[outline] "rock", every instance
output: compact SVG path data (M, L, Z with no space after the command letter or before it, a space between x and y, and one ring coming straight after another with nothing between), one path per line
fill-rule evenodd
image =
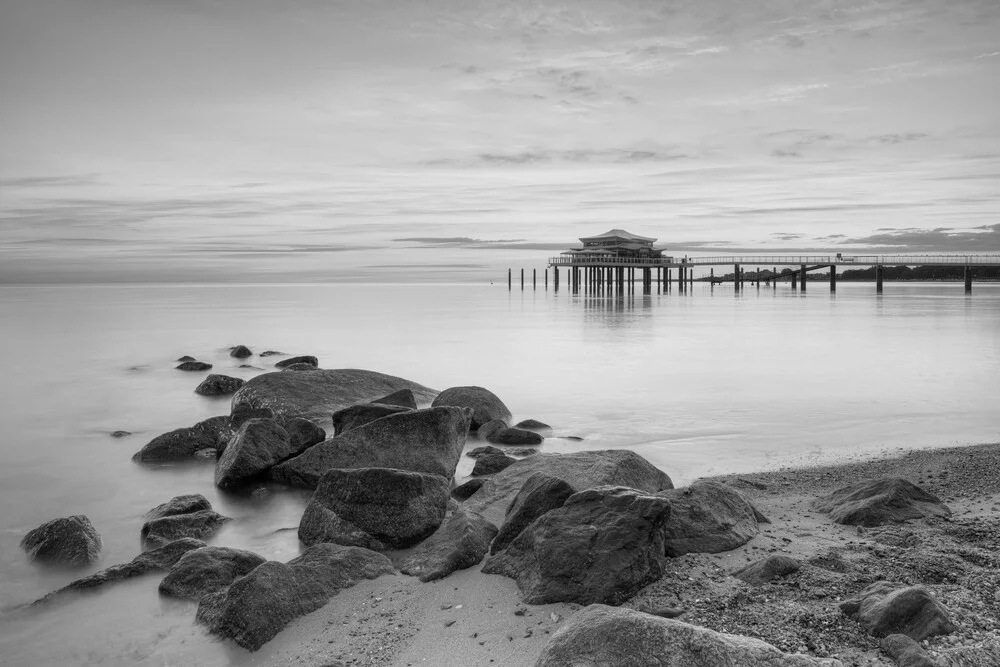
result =
M299 371L313 371L320 370L318 367L310 363L299 362L297 363L290 364L282 368L282 371L288 371L292 372Z
M507 423L502 420L496 419L497 420L492 420L480 426L478 430L477 434L480 439L486 440L491 436L496 433L507 428L508 427Z
M526 419L514 425L514 428L522 429L526 430L544 432L551 431L552 427L542 422L532 419Z
M146 547L152 547L161 546L178 539L188 537L202 539L211 536L226 522L232 520L211 510L202 510L192 513L168 516L147 521L141 528L141 537Z
M917 641L903 634L891 634L880 641L880 648L895 661L898 667L937 667L937 663L932 660Z
M473 415L470 430L477 430L483 425L493 420L500 420L509 426L512 415L509 409L495 394L484 388L476 386L461 386L447 389L441 392L432 403L432 407L445 406L464 407L473 409Z
M686 613L684 609L674 607L654 606L646 606L637 609L637 611L659 617L671 619L679 617Z
M422 410L409 411L379 419L313 446L300 455L274 467L270 475L273 480L294 486L309 488L315 487L323 473L331 469L378 468L393 468L438 475L447 480L452 479L465 442L471 410L450 407L439 407Z
M282 425L288 435L290 448L293 455L297 455L317 444L327 439L325 430L310 420L298 417L293 417L283 421Z
M265 419L276 419L277 417L274 411L269 408L255 408L245 404L241 404L233 406L229 419L231 430L235 433L247 420L256 418Z
M220 488L234 488L252 481L264 475L275 465L291 457L294 453L290 445L288 432L272 419L252 419L245 422L223 451L217 463L215 471L215 485Z
M333 412L402 389L411 389L420 401L430 401L436 392L428 388L405 379L370 371L350 369L322 370L305 373L290 373L272 372L259 375L247 381L241 389L234 395L232 405L234 415L239 409L254 408L268 408L282 418L295 416L307 418L325 428L331 426L330 417Z
M417 399L414 393L411 389L401 389L385 396L370 401L370 403L405 407L413 409L418 409L418 404Z
M225 416L217 416L203 421L191 427L177 429L156 437L133 456L133 461L144 463L175 461L191 459L197 451L202 449L224 447L226 442L232 435L229 418Z
M235 393L244 383L242 379L219 374L210 374L195 388L195 393L206 396L217 396Z
M503 575L516 579L525 603L573 602L586 605L596 602L618 604L632 597L644 586L660 578L664 571L664 526L670 516L670 503L661 496L623 487L601 486L571 495L562 507L549 511L530 524L502 551L489 557L482 569L482 573Z
M459 500L466 500L478 491L482 487L486 480L483 478L473 478L451 490L451 495L452 497Z
M628 609L594 604L579 611L554 633L535 663L535 667L842 667L840 660L785 653L759 639L716 632L709 629Z
M834 521L841 524L870 527L924 517L947 517L951 515L949 508L936 496L901 478L884 478L862 482L841 488L815 501L813 505L817 511L829 513Z
M385 556L365 549L331 544L319 544L306 549L301 555L286 564L272 561L264 563L222 591L204 596L199 603L196 619L207 626L211 632L231 640L253 652L271 639L292 620L322 607L341 590L352 586L360 581L394 573L391 563Z
M471 474L474 476L487 475L502 471L518 460L504 454L488 453L477 459Z
M193 357L188 355L184 355L184 356L178 358L176 361L181 363L186 362L196 361L197 360Z
M466 456L476 459L488 454L499 455L506 455L505 450L488 445L475 448L466 453Z
M281 356L285 355L285 353L278 351L271 350L267 350L259 354L260 357Z
M329 542L350 546L360 546L376 550L408 548L427 538L437 530L445 517L449 496L449 481L442 476L385 468L363 468L348 470L331 470L323 475L301 519L298 532L299 538L306 545Z
M192 513L203 510L212 510L212 505L202 494L189 494L174 497L170 500L151 509L143 516L148 520L156 519L169 516Z
M510 445L535 445L540 444L545 440L542 436L532 431L516 428L505 428L492 433L486 437L487 441L493 444Z
M667 556L675 557L690 553L715 553L731 550L744 544L758 534L760 513L741 493L725 485L714 482L697 482L689 487L661 492L662 496L670 500L672 507L671 515L665 529Z
M202 596L224 589L238 578L244 576L267 560L252 552L226 547L206 546L186 552L170 570L159 586L160 593L173 597L198 601Z
M247 347L243 345L237 345L230 350L230 356L239 359L243 359L252 356L252 351Z
M210 370L213 366L212 364L198 361L184 361L174 368L178 370L187 371L199 371Z
M498 525L503 523L506 511L527 479L536 472L544 472L564 480L576 490L605 485L624 486L652 493L673 488L670 478L636 453L626 449L586 451L569 454L540 454L520 460L490 478L475 496L469 499L469 509L480 513L488 520Z
M763 585L797 571L800 567L800 563L793 558L778 554L772 554L765 558L754 562L734 572L733 576L751 585Z
M306 364L314 367L318 367L318 361L317 357L309 355L305 355L301 356L297 356L288 358L275 363L275 368L286 368L293 365L300 364Z
M116 430L109 433L110 436L117 439L124 438L132 435L132 433L128 431L122 430Z
M523 457L538 454L539 450L532 448L516 448L505 450L505 453L510 456L518 456Z
M399 568L403 573L418 577L421 581L426 582L442 578L457 570L468 568L478 564L485 557L491 541L497 533L497 527L477 514L466 512L460 507L453 511L436 532L418 546Z
M882 637L892 634L902 634L919 641L931 636L952 633L956 628L950 621L947 609L931 595L927 589L921 586L905 587L900 584L877 582L863 590L858 597L841 603L840 610L849 617L855 618L864 630L875 637Z
M527 479L507 510L504 522L490 548L490 552L495 554L501 551L512 541L531 523L546 513L563 506L568 498L576 492L568 483L561 479L543 472L539 472L532 475Z
M265 370L265 369L255 366L251 364L241 364L238 368L243 368L256 370L261 371Z
M371 403L351 406L333 413L332 422L334 429L334 435L338 435L386 416L412 411L409 407Z
M30 560L53 564L61 564L75 566L84 566L99 560L102 546L101 537L88 518L83 515L73 515L68 517L53 519L28 532L21 541L20 545L27 553Z

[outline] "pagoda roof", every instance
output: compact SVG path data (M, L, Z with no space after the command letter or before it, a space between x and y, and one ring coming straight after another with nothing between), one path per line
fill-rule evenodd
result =
M644 242L651 243L656 241L656 238L652 238L640 236L621 229L616 228L599 235L588 237L582 237L578 240L582 242L611 238L619 238L628 241Z

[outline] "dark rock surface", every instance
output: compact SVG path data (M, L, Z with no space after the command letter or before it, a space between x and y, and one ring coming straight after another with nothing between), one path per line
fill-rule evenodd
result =
M539 471L528 478L507 509L504 522L490 548L490 552L494 554L500 552L512 541L531 523L549 511L563 506L568 498L577 491L562 479Z
M478 491L482 487L486 480L485 478L473 478L451 490L452 497L458 500L466 500Z
M219 488L234 488L252 481L262 476L276 464L291 457L294 453L291 448L287 431L273 419L250 419L244 423L226 447L216 465L214 481Z
M133 461L144 463L166 462L192 459L198 450L223 446L232 435L229 418L225 416L216 416L198 423L191 427L177 429L154 438L133 456Z
M401 389L379 398L369 401L372 403L388 405L392 405L414 409L418 409L418 400L414 393L411 389Z
M925 517L949 517L951 513L947 506L936 496L901 478L884 478L861 482L841 488L815 501L813 506L819 511L829 513L836 523L869 527Z
M466 512L460 507L453 511L436 532L418 546L403 563L399 569L404 573L416 577L425 582L442 578L457 570L468 568L478 564L485 557L491 541L497 533L497 527L477 514Z
M178 370L187 371L202 371L211 369L213 366L209 363L198 361L184 361L174 368Z
M489 437L498 432L507 428L508 424L504 421L497 418L496 420L492 420L480 426L477 430L478 437L483 440L488 440Z
M478 457L471 473L473 476L490 475L502 471L518 460L501 453L493 453L491 452Z
M950 619L947 609L923 586L906 587L900 584L880 582L867 586L858 597L841 603L840 608L845 615L856 619L865 631L876 637L883 637L892 634L902 634L919 641L931 636L954 632L955 628Z
M213 535L225 522L232 520L211 510L201 510L196 512L163 517L147 521L141 528L141 538L146 547L157 547L182 538L188 537L198 539L203 539Z
M301 519L297 535L306 546L322 542L331 542L348 546L360 546L376 550L408 548L427 538L437 530L445 517L449 496L449 482L442 476L385 468L364 468L348 470L331 470L323 475Z
M495 394L484 388L476 386L460 386L446 389L437 396L432 403L432 407L445 406L464 407L473 409L473 415L470 430L477 430L483 425L493 420L500 420L509 426L512 415L509 409Z
M78 566L84 566L99 560L102 546L101 537L88 518L83 515L73 515L68 517L53 519L28 532L21 541L20 546L27 552L29 559L45 563Z
M354 585L360 581L394 573L391 563L385 556L365 549L329 544L319 544L306 549L301 555L285 564L273 561L266 562L235 582L223 591L207 595L201 599L195 619L207 626L211 632L231 640L253 652L271 639L290 622L323 606L341 590Z
M205 546L183 554L159 585L160 593L173 597L198 601L203 596L226 588L236 579L245 575L267 560L252 552L227 547Z
M467 436L470 410L450 407L440 407L423 410L409 411L379 419L313 446L302 454L274 467L270 475L273 480L294 486L313 488L325 472L332 469L348 469L374 467L389 468L434 474L450 480L454 474Z
M664 526L670 515L670 504L664 497L622 487L603 486L585 490L571 496L562 507L549 511L528 526L502 551L489 557L482 569L482 573L503 575L516 579L524 602L531 604L559 602L620 604L634 595L644 586L660 578L664 572Z
M318 361L317 357L309 355L302 355L288 358L275 363L275 368L286 368L293 365L300 364L306 364L314 367L318 367Z
M793 558L779 554L772 554L762 559L754 562L734 572L733 576L751 585L763 585L797 571L801 566L799 562Z
M544 432L551 431L552 427L549 425L534 419L526 419L514 425L515 428L535 431Z
M196 361L197 360L193 357L188 355L184 355L184 356L178 358L176 361L181 363L185 362Z
M264 407L256 408L246 404L235 405L235 397L234 404L229 419L231 429L234 434L248 419L276 419L276 414L272 409Z
M541 435L533 431L516 428L504 428L489 434L486 438L487 441L493 444L521 446L522 445L537 445L542 443L544 439Z
M488 454L506 455L506 451L502 449L488 445L474 448L466 453L466 456L471 458L476 459Z
M124 430L116 430L109 433L110 436L117 439L124 438L132 435L132 432Z
M333 413L332 422L334 429L334 435L338 435L376 420L390 415L413 411L411 408L393 405L374 403L370 403L351 406Z
M298 417L283 420L282 425L288 434L290 448L293 455L297 455L326 439L326 433L324 429L310 420Z
M252 356L252 351L247 347L243 345L237 345L230 350L230 356L239 359L243 359Z
M697 482L688 487L665 491L660 494L671 501L672 513L665 529L667 556L675 557L690 553L716 553L733 549L743 545L759 533L759 520L763 518L753 505L739 492L725 485L715 482Z
M209 510L213 508L211 504L202 494L188 494L174 497L170 500L151 509L143 516L148 520L156 519L164 517L191 513L203 510Z
M938 667L937 663L932 660L917 641L903 634L892 634L880 640L880 648L895 661L898 667Z
M194 390L196 394L207 396L217 396L235 393L244 383L242 379L220 374L210 374Z
M286 354L279 351L271 350L267 350L263 352L258 356L264 357L277 356L281 356Z
M301 362L293 363L286 366L282 367L281 371L289 371L293 372L298 371L305 371L309 372L319 370L319 367L311 363Z

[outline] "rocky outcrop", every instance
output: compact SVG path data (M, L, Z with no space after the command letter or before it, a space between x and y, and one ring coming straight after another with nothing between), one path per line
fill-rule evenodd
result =
M393 405L373 403L352 406L336 412L332 415L332 422L334 429L334 434L338 435L376 420L391 415L411 411L411 408Z
M484 478L473 478L451 490L452 497L458 500L466 500L478 491L487 480Z
M244 576L267 560L252 552L226 547L206 546L184 553L159 585L160 593L173 597L197 601L206 594L216 592L227 587L238 578Z
M21 541L20 546L27 552L29 559L45 563L75 566L84 566L99 560L102 546L101 537L88 518L83 515L73 515L68 517L53 519L28 532Z
M509 426L512 415L509 409L495 394L484 388L476 386L461 386L447 389L441 392L433 401L432 407L449 406L469 408L473 410L472 420L470 426L471 430L477 430L483 425L493 420L500 420Z
M628 609L594 604L576 613L554 634L539 656L534 667L844 667L839 660L784 653L773 646L755 638L721 633L705 628Z
M243 345L237 345L230 349L230 357L239 359L243 359L252 356L252 351L247 347Z
M298 534L301 541L307 545L328 542L377 550L406 548L415 545L435 532L445 517L449 496L449 484L445 477L401 470L378 468L365 468L349 470L331 470L324 474L301 519Z
M481 562L488 550L490 542L497 533L497 527L477 514L467 512L458 506L436 532L418 546L399 568L404 573L416 577L425 582L442 578L457 570L469 568Z
M151 509L144 516L147 520L151 520L169 516L192 513L203 510L212 510L212 505L202 494L189 494L174 497L170 500Z
M486 436L486 440L493 444L517 446L532 445L537 445L542 443L544 439L541 435L535 432L518 428L504 428L493 432Z
M524 601L530 604L561 602L619 604L633 596L644 586L660 578L664 571L664 526L670 516L670 503L663 497L623 487L603 486L582 491L571 496L562 507L548 512L529 525L502 551L489 557L482 569L483 573L505 575L516 580Z
M767 557L752 563L734 572L733 576L749 584L756 586L764 585L794 572L800 568L800 563L793 558L779 554L772 554Z
M464 446L471 414L469 410L450 407L441 407L422 410L410 411L382 418L315 445L302 454L272 468L270 475L273 480L294 486L314 488L322 475L330 469L349 469L373 467L406 470L437 475L450 480L453 476Z
M370 403L399 406L414 409L418 408L417 398L411 389L401 389L385 396L371 400Z
M949 508L936 496L901 478L885 478L862 482L838 489L830 494L815 500L814 507L819 511L829 513L834 521L841 524L871 527L925 517L947 517L951 515Z
M261 477L276 464L287 459L293 455L287 431L273 419L252 419L245 422L226 447L217 463L215 471L215 484L220 488L235 488Z
M275 372L259 375L247 381L241 389L234 395L232 405L234 414L240 409L270 408L280 418L296 416L306 418L324 427L329 426L332 413L355 404L362 403L402 389L410 389L420 401L430 401L435 394L433 390L405 379L370 371L351 369L339 369L300 373L287 373Z
M493 453L491 452L478 457L471 473L473 476L490 475L502 471L518 460L501 453Z
M303 355L301 356L297 356L285 359L275 363L275 368L285 368L299 364L303 364L315 367L318 367L318 361L317 357L309 355Z
M244 380L237 378L220 374L210 374L195 388L195 393L206 396L214 396L225 395L234 393L244 384Z
M294 619L319 609L341 590L352 586L360 581L394 573L391 563L385 556L365 549L331 544L318 544L307 549L298 557L286 563L270 561L259 566L224 590L204 596L200 601L196 619L208 627L210 631L252 651L259 649Z
M868 586L858 597L841 603L840 610L849 617L856 619L864 630L875 637L882 637L892 634L902 634L919 641L931 636L950 633L955 630L946 608L932 596L928 590L921 586L906 587L900 584L880 582Z
M212 364L204 362L191 360L193 361L184 361L174 368L178 370L187 371L200 371L209 370L213 367Z
M310 420L298 417L293 417L283 420L282 425L288 435L288 443L293 456L301 453L326 439L326 433L324 429Z
M697 482L689 487L665 491L660 494L671 501L672 513L665 529L665 548L668 556L675 557L690 553L715 553L731 550L743 545L759 533L759 521L764 518L741 493L725 485L714 482Z
M141 528L141 538L146 547L157 547L182 538L204 539L214 534L223 524L231 519L223 516L211 510L201 510L196 512L163 517L147 521Z
M177 429L156 437L133 456L133 461L144 463L153 463L193 459L196 452L200 450L222 446L232 435L229 418L225 416L217 416L203 421L191 427Z
M501 551L512 541L531 523L548 512L563 506L568 498L576 492L570 485L563 480L543 472L533 474L527 479L507 510L504 522L490 548L490 552L495 554Z

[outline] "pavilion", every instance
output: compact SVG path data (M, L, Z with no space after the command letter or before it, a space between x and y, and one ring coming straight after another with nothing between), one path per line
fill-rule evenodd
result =
M631 259L648 260L662 257L662 250L654 249L653 244L657 239L637 235L621 229L613 229L600 235L579 238L584 247L566 250L560 254L593 261Z

